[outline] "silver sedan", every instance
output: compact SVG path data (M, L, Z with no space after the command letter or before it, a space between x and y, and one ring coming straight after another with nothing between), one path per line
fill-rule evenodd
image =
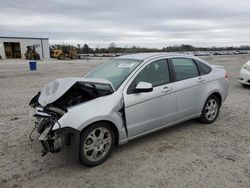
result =
M114 146L126 143L131 140L147 134L197 117L202 123L213 123L216 119L223 101L226 99L229 89L228 77L226 72L222 66L211 65L196 57L183 55L160 53L145 53L143 54L135 54L122 56L108 61L95 68L84 76L80 78L75 77L58 79L48 83L31 101L29 105L35 109L36 122L35 127L40 135L39 139L43 147L43 156L48 152L56 152L60 151L63 145L71 145L76 158L82 164L89 166L95 166L105 161L110 155Z

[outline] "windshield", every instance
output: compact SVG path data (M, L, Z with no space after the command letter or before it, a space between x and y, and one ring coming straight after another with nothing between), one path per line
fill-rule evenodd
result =
M106 79L110 81L116 90L118 89L118 88L122 83L128 76L141 62L140 60L120 59L114 59L109 61L108 61L100 65L92 71L90 72L85 76L83 77L88 78L97 78Z

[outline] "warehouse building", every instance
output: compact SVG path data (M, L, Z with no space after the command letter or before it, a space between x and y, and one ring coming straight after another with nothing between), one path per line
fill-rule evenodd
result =
M9 59L16 58L25 59L25 54L28 48L29 49L34 49L39 55L41 59L46 59L50 58L49 47L49 39L47 38L36 38L18 37L0 37L0 55L2 59Z

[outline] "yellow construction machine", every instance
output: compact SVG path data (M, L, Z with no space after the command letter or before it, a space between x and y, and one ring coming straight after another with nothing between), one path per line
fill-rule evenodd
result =
M36 52L36 46L27 46L27 49L25 54L23 55L25 55L25 59L32 60L40 60L40 56L39 53Z
M54 58L58 58L60 60L72 59L76 59L78 57L76 56L77 52L76 49L67 47L64 47L60 49L52 49L50 52L50 56Z

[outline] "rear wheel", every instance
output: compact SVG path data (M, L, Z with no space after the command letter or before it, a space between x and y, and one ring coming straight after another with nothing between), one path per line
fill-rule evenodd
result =
M246 84L242 84L243 87L250 87L250 86Z
M59 60L64 60L65 59L65 55L64 54L60 54L58 57Z
M219 113L220 107L220 102L218 98L216 96L212 95L206 100L206 101L202 111L202 113L199 119L202 122L207 124L212 123L215 121Z
M95 166L100 164L104 162L110 155L113 149L115 141L113 129L112 128L109 124L105 123L96 123L91 126L84 131L81 136L80 149L80 163L87 166Z

